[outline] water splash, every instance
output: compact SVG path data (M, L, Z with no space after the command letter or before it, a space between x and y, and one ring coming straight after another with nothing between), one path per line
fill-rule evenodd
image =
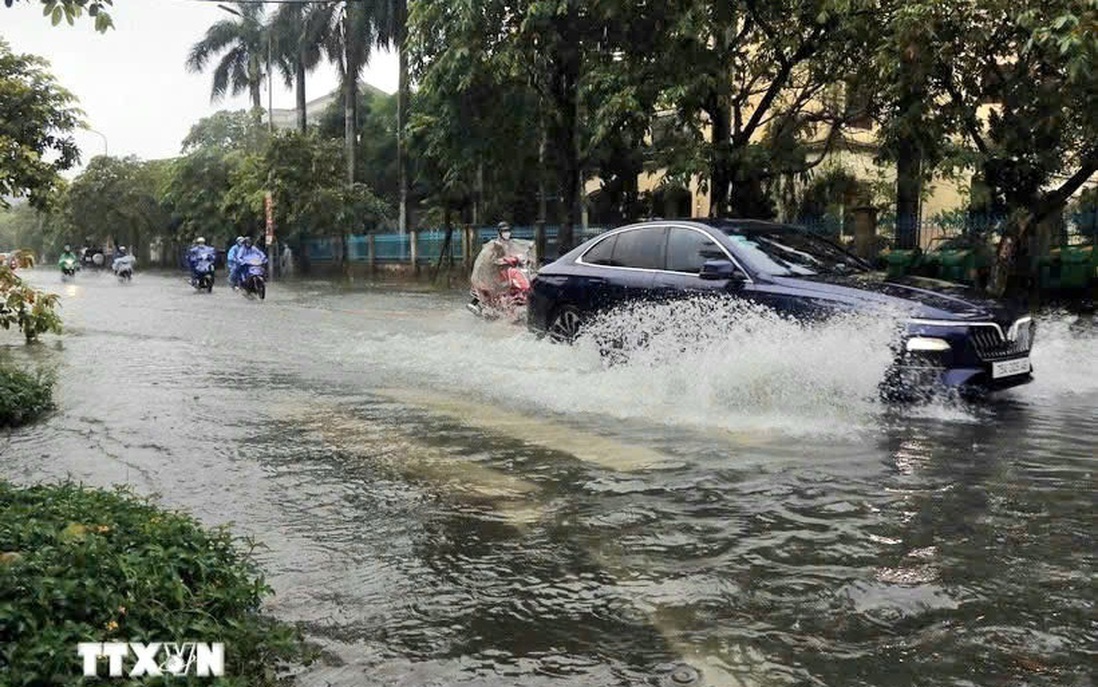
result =
M361 343L359 353L403 384L441 385L535 411L645 421L731 431L771 431L799 435L849 436L872 430L882 409L876 390L892 357L889 348L896 322L885 317L851 314L807 326L755 305L698 300L666 304L650 304L618 312L597 322L571 347L537 340L525 332L493 328L487 337L483 326L417 339L397 334ZM604 357L607 342L617 340L622 345Z
M1083 395L1098 392L1098 322L1093 315L1082 316L1060 311L1043 314L1037 321L1037 337L1032 355L1035 382L1015 392L1017 396L1024 399L1045 399L1066 394L1073 395Z

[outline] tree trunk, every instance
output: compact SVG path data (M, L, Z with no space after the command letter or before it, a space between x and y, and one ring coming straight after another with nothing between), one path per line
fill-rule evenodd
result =
M541 134L540 139L538 157L538 222L544 224L547 219L547 207L545 171L548 136L547 126L543 116L540 121Z
M1017 210L1012 214L998 246L995 262L992 266L987 289L991 296L1000 297L1005 293L1018 250L1018 245L1025 240L1032 227L1063 208L1070 197L1098 171L1098 155L1093 154L1084 160L1079 170L1069 178L1058 188L1044 195L1035 205L1032 210Z
M304 50L299 50L298 58L295 67L295 91L297 115L297 128L303 134L307 132L307 113L306 109L307 105L306 94L306 71L304 63Z
M399 230L402 235L407 230L408 210L407 154L405 136L405 131L409 98L408 59L405 43L406 34L403 2L398 2L398 27L399 37L397 46L398 54L397 128L398 175L399 191Z
M919 246L918 228L922 177L922 149L914 134L904 133L898 143L897 155L896 246L901 249L913 249ZM922 64L919 46L912 43L900 46L900 82L901 94L897 109L907 118L907 132L919 130L923 123L922 111L925 106L925 71Z
M710 217L718 217L727 216L729 209L730 186L732 182L731 166L731 108L727 103L723 103L718 93L714 92L711 97L712 101L708 111L711 119L713 156L710 173Z
M250 96L252 103L252 112L257 124L262 123L262 112L261 91L259 77L257 74L256 79L249 85Z

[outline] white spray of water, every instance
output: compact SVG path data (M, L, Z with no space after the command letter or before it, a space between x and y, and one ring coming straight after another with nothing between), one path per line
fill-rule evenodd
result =
M877 316L841 315L821 324L801 325L764 308L730 302L716 308L712 301L701 300L667 305L644 305L594 322L574 346L556 345L523 332L492 328L490 337L483 326L417 339L400 334L361 343L360 354L392 382L447 389L534 411L700 427L712 430L767 432L801 435L849 436L873 429L882 410L876 390L892 357L888 345L895 333L895 321ZM617 339L625 345L608 358L599 354L604 342Z
M1098 393L1098 323L1094 316L1080 316L1062 312L1053 312L1037 319L1037 336L1031 358L1034 368L1035 382L1014 392L1019 399L1046 399L1066 395L1088 395Z
M889 347L896 333L897 319L876 314L845 314L811 325L798 323L760 306L731 302L717 306L711 300L639 305L591 323L574 346L552 344L506 324L490 325L456 313L446 333L384 334L360 343L358 353L387 384L435 389L536 414L637 421L713 431L744 432L858 440L878 431L889 408L880 402L877 387L893 357ZM1040 317L1038 340L1033 354L1036 382L1006 394L1023 402L1064 394L1098 393L1098 329L1087 319L1060 313ZM903 407L901 416L935 422L981 422L980 405L940 401L925 405ZM618 342L606 357L607 343Z

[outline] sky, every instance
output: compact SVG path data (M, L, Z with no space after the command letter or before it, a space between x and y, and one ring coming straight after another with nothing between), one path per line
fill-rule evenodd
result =
M231 17L210 0L115 0L111 15L116 27L101 35L85 15L71 27L64 21L55 28L36 0L5 7L0 2L0 34L16 53L30 53L46 58L57 81L77 97L87 126L103 135L78 130L74 135L82 152L82 163L108 150L111 156L135 155L145 160L178 156L181 143L194 122L221 109L247 109L247 94L211 104L212 71L200 74L188 73L184 65L189 49L215 21ZM362 80L392 94L397 88L398 71L395 54L376 52L362 75ZM311 100L335 89L338 83L335 66L325 63L308 77L306 96ZM294 108L294 94L276 75L273 99L274 108ZM265 88L261 99L265 108L268 100ZM79 168L66 174L71 177Z

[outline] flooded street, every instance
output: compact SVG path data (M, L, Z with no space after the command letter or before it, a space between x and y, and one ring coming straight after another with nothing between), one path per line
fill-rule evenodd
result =
M753 312L735 334L712 335L704 312L679 311L668 335L624 365L605 367L593 345L554 346L516 328L478 321L463 309L463 294L380 288L344 292L326 283L272 284L266 302L249 301L219 286L212 295L195 294L181 277L139 273L130 286L84 272L63 286L52 269L25 274L34 285L61 293L66 334L29 349L5 333L0 358L56 370L58 411L42 423L0 437L0 475L21 483L68 477L98 486L122 484L264 544L258 556L276 593L268 608L325 648L325 658L299 676L302 685L821 685L1028 685L1092 687L1098 647L1098 328L1067 314L1042 316L1034 356L1036 382L980 405L890 409L876 402L876 385L887 364L888 323L839 321L806 337L792 326Z

